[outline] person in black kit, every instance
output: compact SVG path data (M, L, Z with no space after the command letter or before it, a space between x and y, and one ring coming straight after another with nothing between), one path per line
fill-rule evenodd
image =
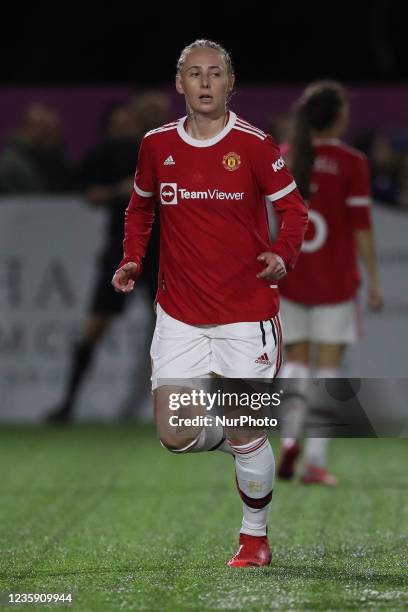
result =
M127 296L114 292L110 283L118 261L121 257L123 234L123 218L133 186L135 162L139 145L136 135L138 131L130 108L125 103L114 103L107 108L103 116L103 125L104 139L86 155L79 169L79 180L80 186L91 205L105 207L107 213L106 242L98 261L98 272L92 295L88 316L85 321L81 339L73 348L65 396L60 405L46 417L46 421L53 423L66 423L72 419L75 399L83 381L91 366L96 347L111 323L112 319L124 311L127 301ZM159 240L157 227L155 226L149 251L146 255L144 270L144 281L147 286L152 304L155 298L158 264Z

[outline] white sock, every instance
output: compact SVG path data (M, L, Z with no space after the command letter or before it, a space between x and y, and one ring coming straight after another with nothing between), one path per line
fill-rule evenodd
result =
M237 484L240 495L243 501L243 517L241 533L256 536L265 536L267 532L267 523L274 482L275 470L275 463L272 449L266 435L248 444L231 447L234 452Z
M313 372L313 377L316 378L339 378L340 376L340 370L339 368L331 367L322 367L318 368L315 368Z
M234 453L228 441L225 436L225 432L224 434L224 438L220 444L214 449L212 450L218 450L216 451L224 452L231 455L234 455Z
M207 426L209 427L204 427L198 437L197 441L189 450L189 452L203 452L211 450L216 450L216 446L221 443L224 437L224 432L223 427L219 426Z
M310 438L306 440L304 452L304 461L305 465L310 464L314 465L320 468L325 468L327 464L327 453L329 438ZM335 378L339 377L339 368L321 367L323 368L316 368L314 372L314 377L319 378Z
M321 468L325 468L327 463L327 456L328 438L308 438L305 443L304 452L304 465L307 471L307 465L312 465Z
M306 364L288 361L284 365L281 371L280 378L285 378L296 379L285 385L287 388L287 399L284 400L282 408L284 417L282 421L281 436L281 441L284 447L292 446L298 438L302 437L305 417L307 410L307 379L310 378L310 367Z

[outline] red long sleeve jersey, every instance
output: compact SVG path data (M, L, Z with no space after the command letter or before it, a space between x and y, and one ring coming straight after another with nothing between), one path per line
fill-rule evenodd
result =
M269 319L279 311L279 298L276 284L255 277L265 266L256 259L262 252L271 251L281 256L288 268L292 268L300 250L307 223L306 207L277 147L269 136L230 112L227 124L221 132L211 139L201 140L192 138L185 129L186 117L148 132L142 141L137 164L134 189L125 217L124 257L119 267L132 260L141 265L150 233L156 201L160 203L160 260L157 301L170 316L190 324L221 324ZM267 220L266 199L273 202L282 223L276 243L271 243Z
M315 140L314 147L315 160L311 180L311 195L309 205L309 224L300 256L293 274L288 275L279 282L280 293L287 299L307 305L338 303L353 298L359 285L359 275L355 236L355 231L371 228L371 201L368 165L364 154L336 139Z

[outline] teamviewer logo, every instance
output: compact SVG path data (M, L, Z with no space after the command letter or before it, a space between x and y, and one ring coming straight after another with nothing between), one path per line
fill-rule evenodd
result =
M160 196L161 204L166 205L177 205L177 183L160 183Z

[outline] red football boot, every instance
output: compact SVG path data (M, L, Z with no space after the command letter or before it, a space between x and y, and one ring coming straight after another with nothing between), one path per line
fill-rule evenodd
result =
M271 551L269 545L267 536L253 536L241 533L240 532L239 544L239 548L237 552L227 563L228 566L233 567L243 567L266 566L271 563Z
M312 464L306 464L302 475L299 481L303 484L319 484L332 487L337 486L338 482L337 478L326 470Z
M288 480L292 479L294 475L295 470L295 466L296 460L299 455L300 451L300 446L296 441L290 445L282 445L281 450L280 458L277 473L279 479Z

